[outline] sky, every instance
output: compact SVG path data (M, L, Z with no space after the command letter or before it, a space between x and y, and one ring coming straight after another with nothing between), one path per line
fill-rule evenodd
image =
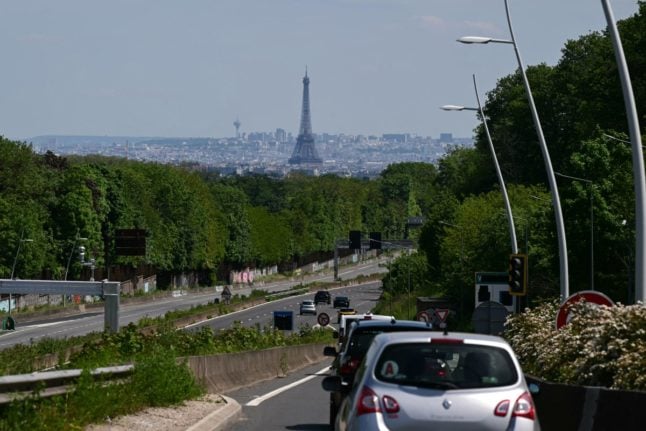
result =
M438 108L446 104L477 106L472 77L475 73L481 100L495 87L497 80L514 72L518 66L512 47L506 44L464 45L455 41L459 36L476 35L510 39L503 0L24 0L3 2L0 13L0 134L11 139L25 139L41 135L96 135L178 137L234 137L234 121L239 118L242 132L285 130L297 135L300 118L303 74L308 67L313 133L380 135L384 133L408 133L436 138L442 133L451 133L456 137L470 137L478 122L473 112L445 112ZM525 65L556 64L566 41L606 27L601 1L586 0L508 0L517 43ZM637 0L610 0L616 20L636 14Z

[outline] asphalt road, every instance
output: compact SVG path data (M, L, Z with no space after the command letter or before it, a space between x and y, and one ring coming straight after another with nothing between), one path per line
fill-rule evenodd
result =
M0 335L0 350L18 344L25 344L45 338L63 338L83 335L92 332L103 331L104 315L102 308L77 315L36 319L29 322L21 322L18 316L15 331L6 331ZM168 310L187 309L196 305L212 302L219 294L214 291L166 298L134 304L120 304L119 326L124 326L132 322L136 322L145 317L154 317L164 315ZM298 305L303 297L313 297L313 293L299 297L292 297L266 304L211 320L204 323L215 329L228 327L236 320L248 325L271 323L272 312L276 309L295 310L297 328L300 323L314 324L315 316L298 316ZM249 294L252 289L260 289L272 292L288 289L302 283L311 283L315 281L332 281L334 275L329 272L324 274L317 274L287 281L250 286L243 289L237 289L234 293ZM385 267L379 265L386 260L374 260L342 268L338 275L343 279L353 279L360 275L386 271ZM337 312L330 311L333 322ZM338 292L344 292L343 287Z

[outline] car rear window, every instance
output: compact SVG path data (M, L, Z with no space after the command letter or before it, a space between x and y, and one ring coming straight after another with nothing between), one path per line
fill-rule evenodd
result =
M399 332L404 331L408 332L413 331L427 331L431 328L411 327L408 328L391 325L389 326L385 326L381 328L367 329L355 329L355 332L351 333L349 343L346 353L352 357L364 357L372 341L376 335L386 332Z
M414 344L394 344L386 347L379 358L375 371L375 377L381 381L400 384L445 389L454 389L477 388L507 386L515 383L519 377L514 363L506 350L490 346L462 344L442 344L416 343Z

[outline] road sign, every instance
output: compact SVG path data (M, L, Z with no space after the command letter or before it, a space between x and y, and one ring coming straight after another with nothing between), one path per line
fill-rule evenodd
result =
M559 329L569 322L571 318L570 311L572 305L581 301L585 301L592 304L608 306L613 306L614 302L604 294L600 292L587 290L589 291L583 291L577 292L566 299L560 307L556 320L556 328Z
M502 333L504 329L504 324L507 317L510 313L504 305L494 301L488 301L480 303L473 313L472 322L473 326L476 333L497 335Z
M447 317L449 313L449 310L447 309L436 309L435 311L435 315L436 315L440 323L445 322Z
M330 320L330 318L328 314L324 313L320 313L317 318L317 321L320 326L326 326L329 324Z
M421 312L417 313L416 318L417 321L429 322L430 320L430 318L428 312L424 311L419 311Z

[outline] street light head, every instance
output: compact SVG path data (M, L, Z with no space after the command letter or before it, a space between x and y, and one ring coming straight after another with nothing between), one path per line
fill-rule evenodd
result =
M464 106L456 105L444 105L439 108L446 111L461 111L465 109L465 107Z
M22 242L32 242L35 240L31 239L22 239Z
M465 36L457 39L458 42L466 44L486 44L494 40L490 37L472 36Z

